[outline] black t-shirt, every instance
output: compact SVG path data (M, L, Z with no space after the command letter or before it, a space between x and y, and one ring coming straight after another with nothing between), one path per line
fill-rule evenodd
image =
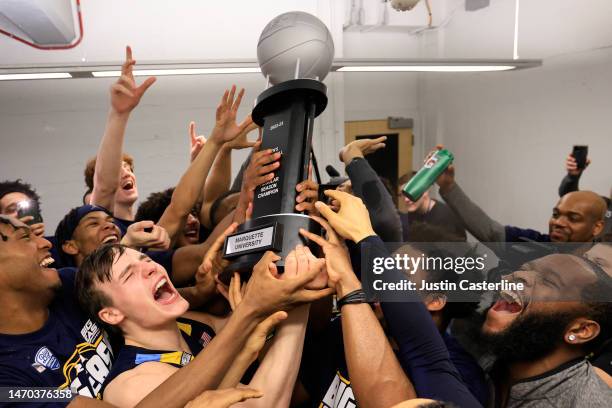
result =
M410 213L400 213L400 218L402 223L403 233L403 242L410 242L410 225L415 222L428 223L439 227L463 238L464 240L467 239L465 228L460 220L446 204L437 200L432 199L436 204L426 214Z
M76 268L65 268L58 271L62 281L62 290L49 306L49 317L43 327L36 332L19 335L0 334L0 387L58 387L62 389L70 389L75 393L89 397L97 397L104 381L108 375L114 359L111 345L105 333L81 311L76 302L74 280ZM61 407L67 403L49 403L36 406Z
M348 375L348 371L345 358L340 316L338 316L321 332L316 334L310 333L306 336L299 375L299 379L310 396L310 403L305 406L321 408L353 408L357 406Z

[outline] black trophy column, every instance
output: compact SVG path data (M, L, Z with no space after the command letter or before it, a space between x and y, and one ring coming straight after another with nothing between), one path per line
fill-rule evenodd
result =
M294 206L296 195L295 180L304 180L308 174L303 171L303 158L310 155L310 146L305 146L304 139L305 131L308 123L315 119L307 116L308 109L306 101L295 99L289 102L288 106L264 118L261 150L270 149L281 154L280 166L275 173L275 177L269 182L257 187L255 191L253 207L253 218L267 215L289 213L294 213Z
M257 187L254 196L252 219L239 226L238 231L226 239L224 250L224 257L231 260L231 264L220 277L223 281L228 282L233 271L248 275L266 250L273 250L283 258L277 265L282 272L284 265L284 257L298 244L308 244L313 253L319 253L319 247L315 244L307 243L298 232L301 227L319 235L320 225L306 215L295 212L296 185L307 178L314 120L326 107L327 101L325 85L319 81L308 79L295 79L278 84L262 92L252 113L253 121L263 128L261 149L271 149L281 153L280 166L276 171L273 180Z

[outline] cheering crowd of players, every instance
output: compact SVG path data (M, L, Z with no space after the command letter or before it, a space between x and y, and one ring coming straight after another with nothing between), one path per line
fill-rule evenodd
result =
M135 62L128 46L120 78L111 86L109 115L97 155L86 164L83 204L68 211L53 233L31 215L19 217L19 202L29 201L41 207L41 199L30 185L20 180L0 182L0 288L4 305L0 311L0 386L14 389L50 387L68 390L79 396L72 401L30 402L49 406L186 407L429 407L612 407L612 222L610 198L577 189L581 171L571 156L546 233L505 225L489 217L457 184L452 164L437 180L442 201L425 194L415 203L390 190L363 157L384 147L385 138L356 140L340 150L347 176L331 179L336 188L319 192L318 184L308 178L297 185L296 211L310 214L322 227L322 236L299 230L304 239L286 258L281 272L276 264L281 257L268 250L247 277L235 274L227 285L219 277L229 262L222 257L224 238L250 217L255 187L272 180L282 163L281 155L248 140L247 134L257 128L249 116L240 122L235 119L245 90L227 89L217 109L214 128L208 137L197 135L194 122L190 124L191 163L175 186L152 194L136 208L139 199L134 159L122 150L127 119L156 79L150 77L138 85L132 73ZM385 242L407 242L399 251L416 257L429 250L424 242L466 242L467 233L490 246L503 265L488 274L491 281L502 277L525 285L521 292L483 293L479 302L452 302L442 293L431 292L392 302L368 300L361 282L364 247L372 256L391 257ZM573 243L571 249L534 256L517 266L502 263L515 243ZM230 180L232 149L253 149L236 179ZM419 269L417 277L425 281L458 279L453 271ZM398 271L388 279L402 278Z

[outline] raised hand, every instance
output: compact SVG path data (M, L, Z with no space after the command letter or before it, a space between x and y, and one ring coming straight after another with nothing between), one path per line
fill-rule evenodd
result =
M44 237L45 229L44 223L36 223L30 225L30 229L32 233L33 234L40 237ZM27 224L33 220L34 220L34 217L29 215L21 218L19 220L25 224Z
M586 164L584 169L579 169L577 165L576 159L571 154L567 156L566 161L566 169L568 174L574 176L579 176L588 166L591 162L591 160L587 158Z
M310 164L308 171L308 179L296 185L296 190L299 194L296 198L296 203L295 209L298 211L306 211L310 215L319 215L314 204L317 200L319 195L319 184L312 179L312 164Z
M266 182L271 181L274 177L274 171L280 167L280 161L281 155L279 152L273 153L272 149L267 149L260 152L261 140L254 143L253 152L249 164L245 170L243 177L242 191L249 192L254 191L256 187Z
M250 361L250 364L256 360L259 353L263 348L270 333L276 326L288 317L287 312L280 311L275 313L274 313L266 319L257 325L253 333L249 336L242 352ZM238 356L239 358L243 356Z
M285 259L285 264L284 273L280 275L280 279L288 279L297 277L300 275L308 273L314 270L318 271L318 272L314 279L305 286L306 289L322 289L326 287L328 283L327 274L325 267L326 264L324 259L321 259L314 256L308 247L301 245L297 245L295 249L290 252Z
M314 204L318 198L319 192L318 193L319 185L313 180L306 180L296 185L296 189L299 193L296 199L296 203L297 203L295 207L296 211L307 211L311 216L314 212L316 215L316 209Z
M368 211L360 198L347 193L335 190L326 190L325 195L334 199L339 207L338 212L334 212L330 207L321 201L317 201L315 205L319 212L329 223L334 230L344 238L357 243L369 236L376 235L372 227Z
M455 169L454 164L451 163L446 169L445 171L441 173L436 180L441 192L442 193L449 191L455 184ZM443 149L445 147L441 144L440 144L425 157L424 163L426 163L432 155L438 151Z
M248 134L252 131L259 128L258 125L251 121L251 123L243 130L239 133L237 137L230 141L225 144L226 148L237 150L252 147L256 144L256 140L252 142L247 139Z
M194 121L191 121L189 125L190 145L190 158L192 162L193 162L203 147L206 142L205 136L201 135L198 136L196 132L196 125Z
M156 81L156 77L149 77L139 86L137 86L133 75L133 67L136 62L132 57L132 50L128 45L126 48L126 60L122 66L120 78L111 87L111 106L114 112L121 114L128 114L137 106L147 89Z
M339 153L339 157L347 166L355 157L363 157L385 147L386 136L382 136L375 139L366 138L353 141L342 148Z
M134 248L147 248L163 250L169 249L170 243L170 239L166 230L162 227L157 225L152 221L141 221L132 224L129 226L125 235L121 240L121 244Z
M328 276L328 285L336 290L337 295L341 297L361 287L360 283L353 271L348 250L342 241L331 226L326 221L319 217L311 216L327 231L327 240L304 229L300 229L300 234L309 240L318 244L322 249L325 256L326 271Z
M247 116L240 124L236 124L236 118L237 112L244 94L244 88L240 91L234 100L236 87L234 84L230 90L226 90L217 109L215 126L209 139L221 144L232 141L245 131L252 122L251 115Z
M218 275L216 278L217 285L217 289L228 301L233 312L242 301L246 286L242 284L240 274L235 271L230 281L229 287L219 280Z
M232 223L222 234L218 236L205 255L203 260L196 273L195 277L196 285L196 289L199 295L206 296L210 294L220 282L218 279L218 275L229 265L229 261L223 259L223 255L222 250L226 237L234 232L239 225L236 223Z
M298 276L279 279L279 275L275 262L281 260L279 256L268 250L253 269L251 277L247 284L243 299L239 307L245 307L260 317L267 316L276 311L289 309L297 305L316 300L332 294L333 290L329 288L320 290L306 289L306 286L318 276L320 270L313 268Z

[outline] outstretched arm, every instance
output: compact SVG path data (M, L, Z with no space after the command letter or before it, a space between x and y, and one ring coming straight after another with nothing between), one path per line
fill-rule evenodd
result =
M220 150L213 164L210 175L207 179L202 193L203 201L200 216L200 220L204 226L210 229L213 227L210 217L210 210L214 202L224 193L230 189L231 177L232 150L245 148L254 146L255 142L249 142L247 138L248 133L258 127L255 123L251 122L235 139L230 142L224 144Z
M576 160L571 153L566 159L566 166L567 174L562 180L559 187L558 192L560 197L570 192L577 191L579 190L579 181L581 176L584 169L579 169ZM585 169L591 163L590 159L587 159Z
M341 314L345 355L353 391L360 407L366 408L375 407L388 407L410 398L414 398L416 394L410 381L406 376L393 351L379 322L368 304L349 304L342 307ZM300 234L321 246L325 254L326 266L330 284L334 286L339 299L354 291L361 289L361 284L353 272L348 252L333 229L324 221L316 217L326 230L328 236L327 240L301 229ZM369 231L362 231L366 235L371 235L371 226Z
M364 156L385 147L386 136L374 139L362 139L351 142L340 150L340 158L345 164L346 171L351 181L354 194L363 200L370 214L374 230L380 235L385 242L402 242L402 226L399 216L392 198L379 177Z
M481 242L504 242L506 239L505 227L500 223L492 219L482 209L469 199L469 198L458 185L455 180L455 166L451 164L438 178L436 182L439 186L439 193L448 205L461 220L469 232ZM441 144L436 147L441 150Z
M451 361L446 347L429 313L415 293L406 293L406 302L382 302L381 306L392 335L399 347L398 357L402 366L408 375L419 397L428 397L450 401L460 406L479 407L479 403L471 394ZM391 257L380 238L373 234L366 209L358 198L342 192L330 191L325 193L340 202L340 211L336 213L322 203L318 205L320 212L332 226L322 223L329 232L333 228L344 238L368 247L369 259ZM398 282L406 277L401 270L386 270L385 275L385 282ZM342 278L351 285L347 288L338 290L338 294L361 288L361 284L353 274ZM343 307L343 328L345 315L357 306L349 305ZM359 328L360 321L355 319L354 326ZM351 222L360 219L359 223ZM368 270L361 273L370 273Z
M154 77L147 78L140 86L136 86L133 74L133 67L136 61L132 59L132 52L129 45L126 49L126 59L122 67L121 76L116 83L111 86L111 107L108 117L103 137L98 150L94 176L94 185L91 197L91 204L103 207L112 212L114 208L114 199L115 193L118 188L120 174L122 163L122 151L125 131L131 111L137 106L145 92L155 81Z
M262 398L257 400L249 400L235 406L251 408L260 407L289 407L295 383L299 369L299 365L295 360L295 356L301 356L309 311L309 305L303 305L289 312L289 316L286 321L281 324L274 337L273 342L248 387L261 390L264 394Z
M288 320L281 324L273 340L272 345L265 356L252 380L247 386L261 390L264 394L262 398L257 400L250 400L235 406L253 408L276 407L281 408L289 406L300 364L296 364L295 357L302 354L304 338L309 312L310 305L303 305L289 312ZM303 276L314 271L319 276L325 277L324 260L314 257L307 247L299 245L288 254L285 260L285 271L279 278L283 280ZM319 287L327 284L327 278L319 282Z
M173 242L182 228L186 218L195 204L204 186L214 160L224 143L230 142L240 135L252 122L249 115L240 125L235 123L237 111L244 93L244 88L239 92L238 96L234 99L236 87L232 86L231 90L226 90L217 109L215 127L210 137L204 144L201 150L182 177L174 190L170 204L164 212L158 224L166 229Z

